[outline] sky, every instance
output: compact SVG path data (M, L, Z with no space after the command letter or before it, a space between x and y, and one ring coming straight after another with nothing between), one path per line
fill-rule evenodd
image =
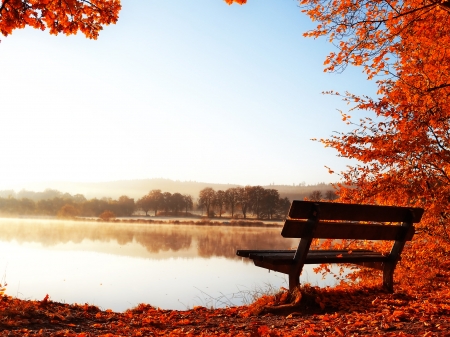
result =
M0 38L0 61L2 65L0 79L0 189L25 189L28 183L61 181L88 182L157 178L185 181L255 185L336 182L340 176L328 174L327 165L337 172L344 170L350 162L310 138L327 138L335 132L348 130L338 110L347 111L349 107L337 97L321 94L327 90L372 95L376 92L375 83L367 81L360 68L349 68L342 74L323 73L323 63L327 54L336 49L325 39L307 39L301 35L315 25L302 13L296 0L249 0L247 5L228 5L222 0L204 0L188 1L124 0L118 24L105 27L97 40L88 40L81 34L75 36L55 35L29 28L14 31L12 35Z

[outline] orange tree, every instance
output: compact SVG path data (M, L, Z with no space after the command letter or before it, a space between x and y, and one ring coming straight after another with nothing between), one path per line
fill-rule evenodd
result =
M343 114L343 119L355 127L351 132L339 134L321 141L327 146L335 148L341 156L358 160L359 164L342 173L343 179L340 196L342 201L367 202L422 206L427 210L422 229L433 236L449 240L447 224L450 213L450 111L447 98L450 93L449 59L450 36L448 2L434 1L318 1L302 0L304 11L314 20L319 22L316 28L304 35L316 37L325 35L338 46L337 52L330 54L325 62L328 71L343 70L347 64L362 66L370 79L377 77L379 98L360 97L349 94L344 95L344 99L354 103L354 109L364 111L370 116L354 122L349 115Z
M103 26L118 22L118 14L121 8L120 0L67 0L63 1L43 0L4 0L0 2L0 31L2 35L6 36L12 33L13 30L23 28L27 26L43 30L48 28L51 34L63 33L67 35L76 34L79 30L89 38L96 39Z
M447 220L450 215L450 107L448 99L450 92L450 1L420 0L300 0L301 9L317 24L316 28L303 34L308 37L326 36L336 47L336 51L329 54L325 61L325 71L343 71L347 65L362 66L369 79L376 79L378 86L378 98L360 97L349 93L342 95L344 99L353 103L353 110L364 111L367 117L354 122L348 114L343 113L343 120L355 128L350 132L338 134L321 141L327 146L335 148L342 157L356 159L359 163L342 173L343 180L340 186L341 200L348 201L423 206L427 211L423 229L448 240ZM227 3L245 3L245 1L227 0Z
M354 121L348 113L342 113L343 121L354 127L352 131L339 133L321 141L328 147L335 148L340 156L356 160L356 164L341 173L341 181L338 185L340 201L420 206L427 210L420 225L419 232L400 267L400 273L403 279L411 278L413 284L433 283L434 277L449 267L450 255L450 134L450 1L433 0L300 0L300 7L317 25L314 29L305 33L307 37L325 37L337 47L327 57L324 63L326 71L342 71L349 65L360 66L370 79L377 80L378 96L374 98L357 96L350 93L340 95L353 106L351 110L362 112L366 117ZM230 4L234 2L242 4L247 1L225 0Z

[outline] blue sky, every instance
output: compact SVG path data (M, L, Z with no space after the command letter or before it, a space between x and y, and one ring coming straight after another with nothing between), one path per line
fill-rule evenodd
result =
M326 56L335 47L324 39L305 39L301 34L314 26L293 0L251 0L244 6L229 6L221 0L173 1L142 0L138 1L124 0L118 24L105 27L96 41L77 36L52 36L48 33L31 29L16 31L9 37L1 37L0 116L0 189L26 187L30 182L63 181L91 182L130 179L162 178L208 182L258 185L333 182L338 180L338 175L330 175L324 166L329 166L338 172L350 163L336 156L337 152L309 139L327 137L333 132L347 129L337 109L349 109L339 98L320 94L324 90L349 91L359 94L374 95L376 84L367 81L359 68L349 68L342 74L323 73L323 62Z

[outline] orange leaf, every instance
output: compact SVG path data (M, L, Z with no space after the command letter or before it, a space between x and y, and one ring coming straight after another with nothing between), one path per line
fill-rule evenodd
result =
M344 336L345 335L344 331L339 328L340 327L335 327L335 331L341 336Z

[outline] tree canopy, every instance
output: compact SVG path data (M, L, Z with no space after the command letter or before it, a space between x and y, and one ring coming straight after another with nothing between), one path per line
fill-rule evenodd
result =
M325 145L336 149L341 156L358 160L359 164L342 173L341 201L365 202L422 206L427 210L423 225L424 229L436 236L449 239L446 229L450 210L450 107L447 100L450 93L449 58L450 39L448 2L430 1L346 1L336 2L303 0L304 11L314 20L319 22L316 29L305 34L314 37L325 35L338 46L338 52L330 54L325 62L327 71L343 70L347 64L362 65L370 80L376 76L378 87L378 98L361 97L347 93L342 97L353 104L353 110L363 111L365 117L356 122L347 114L343 113L343 120L355 127L351 132L341 133L322 141Z
M348 65L360 66L370 79L376 80L378 90L377 97L358 96L350 93L341 94L334 92L327 92L340 96L351 104L353 113L363 113L364 118L354 120L348 112L342 113L342 119L354 129L349 132L338 133L327 139L320 140L327 146L336 149L340 156L357 160L358 164L341 173L340 193L341 201L421 206L427 210L422 228L436 236L450 239L446 224L450 216L450 107L448 99L450 92L450 27L450 1L396 0L300 0L300 9L317 24L313 30L303 33L307 37L325 37L337 47L324 59L325 72L343 71ZM226 1L242 4L246 1Z
M79 31L89 38L96 39L103 26L116 23L118 19L118 14L121 8L120 0L68 0L62 1L40 0L4 0L0 2L0 31L2 35L7 36L13 32L13 30L24 28L28 26L42 30L49 29L50 34L56 34L63 33L67 35L75 34Z

